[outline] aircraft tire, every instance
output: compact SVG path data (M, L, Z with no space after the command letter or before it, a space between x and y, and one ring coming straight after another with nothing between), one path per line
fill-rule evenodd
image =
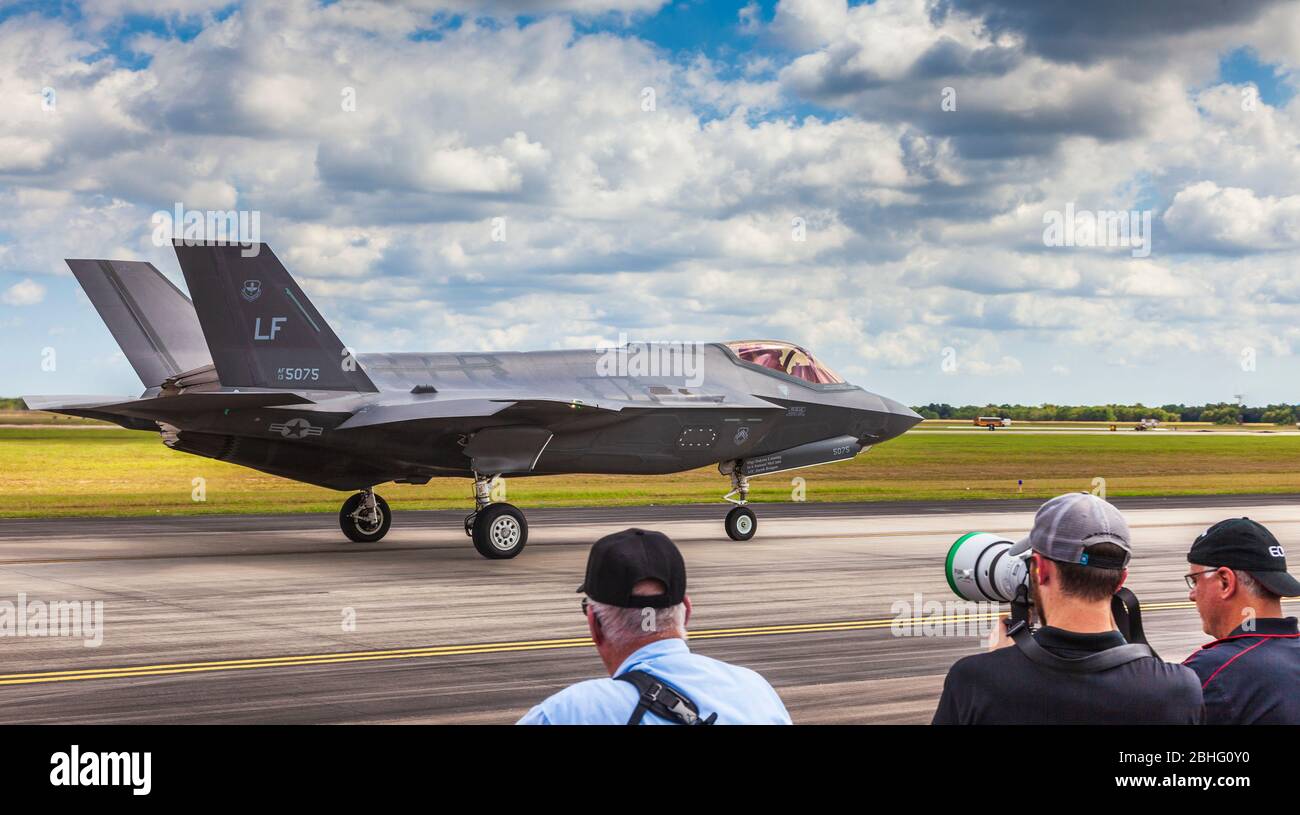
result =
M738 541L746 541L752 538L756 532L757 524L755 513L746 507L742 506L737 506L730 511L726 517L725 528L728 535L731 539Z
M378 527L361 524L353 515L361 505L365 497L364 493L357 493L345 501L339 512L339 524L344 533L352 542L365 543L376 542L384 537L391 526L392 516L388 505L384 499L376 494L375 498L376 504L381 516L381 521Z
M473 524L473 539L474 545L479 554L488 559L508 559L517 556L527 544L528 528L524 515L518 508L506 503L493 503L476 513Z

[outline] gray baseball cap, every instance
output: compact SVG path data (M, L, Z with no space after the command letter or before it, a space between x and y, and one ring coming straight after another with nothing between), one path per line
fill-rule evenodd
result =
M1030 534L1015 544L1008 553L1012 555L1024 554L1031 549L1055 561L1108 568L1125 568L1131 557L1130 531L1124 517L1115 507L1097 496L1087 493L1069 493L1050 499L1038 509ZM1113 543L1124 550L1123 563L1104 562L1090 558L1086 550L1097 543Z

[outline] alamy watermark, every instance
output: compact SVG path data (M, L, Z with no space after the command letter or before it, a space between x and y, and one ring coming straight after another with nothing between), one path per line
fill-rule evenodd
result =
M176 202L172 211L158 210L150 217L153 225L152 240L155 246L163 247L177 241L186 246L198 246L216 244L236 244L242 246L241 253L242 257L256 257L260 252L260 210L187 210L181 202Z
M894 616L889 630L894 637L966 637L987 639L993 631L1001 614L1001 604L990 602L977 602L959 599L927 600L918 592L909 600L904 599L896 600L891 606L890 613Z
M11 637L80 637L87 648L99 647L103 641L104 601L28 600L26 593L18 593L16 602L6 600L0 601L0 638Z
M617 347L599 349L596 365L596 375L603 377L659 377L684 379L686 387L697 387L703 384L705 342L629 342L626 333L620 333Z
M1089 247L1130 248L1132 257L1145 258L1151 254L1151 210L1098 210L1076 210L1074 202L1066 203L1064 210L1049 210L1043 213L1043 244L1049 247Z

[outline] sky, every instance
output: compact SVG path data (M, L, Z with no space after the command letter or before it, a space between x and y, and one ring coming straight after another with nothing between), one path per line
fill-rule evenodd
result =
M243 209L345 342L359 351L474 351L601 347L618 341L777 338L799 343L850 381L907 403L1055 403L1300 402L1300 3L1185 0L1179 2L931 0L716 2L697 0L449 0L0 2L0 394L137 394L143 388L62 261L81 256L148 260L183 287L173 250L155 239L155 211ZM1145 242L1088 239L1087 218L1129 211Z

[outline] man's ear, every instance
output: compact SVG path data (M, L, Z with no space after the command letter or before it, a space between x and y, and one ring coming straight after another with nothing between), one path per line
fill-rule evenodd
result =
M689 626L692 610L692 606L689 595L684 595L684 599L683 602L685 606L685 619L684 624Z
M590 634L594 644L598 646L604 642L604 637L599 620L596 615L594 609L589 606L587 614L587 620Z
M1220 593L1224 600L1229 599L1237 593L1240 585L1235 570L1220 567L1216 572L1216 576L1219 581L1221 586Z
M1036 552L1032 554L1031 560L1036 573L1036 579L1039 586L1047 585L1051 585L1054 577L1054 573L1048 559Z
M1116 591L1122 588L1127 578L1128 572L1127 568L1122 570L1120 580L1116 587Z

